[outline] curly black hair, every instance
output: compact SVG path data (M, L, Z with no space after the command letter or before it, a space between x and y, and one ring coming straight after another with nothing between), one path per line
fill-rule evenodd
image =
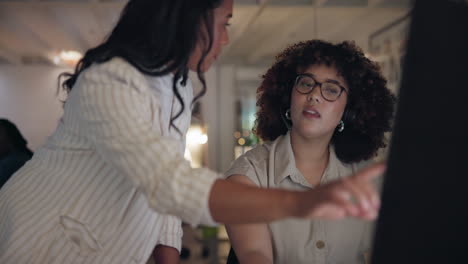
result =
M335 67L339 75L345 79L350 90L344 113L346 128L342 133L335 131L331 140L338 158L343 162L348 163L357 162L370 159L377 154L378 149L386 146L384 133L390 131L393 117L396 98L386 86L387 82L380 72L380 68L376 63L369 60L354 42L346 41L336 44L318 40L311 40L291 45L278 55L275 62L262 77L263 81L257 91L257 104L258 108L254 130L257 136L266 141L275 140L278 136L286 134L288 129L283 117L286 110L290 108L291 94L296 76L312 65L323 65Z

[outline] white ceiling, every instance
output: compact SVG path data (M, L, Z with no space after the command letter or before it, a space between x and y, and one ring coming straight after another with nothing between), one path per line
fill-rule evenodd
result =
M269 63L276 53L288 44L301 40L319 38L331 41L354 40L366 51L369 35L408 13L411 0L315 0L254 0L235 0L234 16L230 31L231 41L222 58L222 62L229 63L233 62L252 65ZM125 2L120 0L0 0L0 63L22 64L41 63L49 63L52 56L63 50L74 50L83 52L87 49L100 43L115 23Z

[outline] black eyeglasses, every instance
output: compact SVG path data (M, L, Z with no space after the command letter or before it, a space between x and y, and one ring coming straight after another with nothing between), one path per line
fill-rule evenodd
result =
M332 81L327 81L322 83L317 81L312 75L306 74L299 74L296 78L294 86L297 91L302 94L308 94L313 91L314 88L318 85L320 89L321 94L324 99L331 102L336 101L341 95L343 91L347 92L345 88L339 84Z

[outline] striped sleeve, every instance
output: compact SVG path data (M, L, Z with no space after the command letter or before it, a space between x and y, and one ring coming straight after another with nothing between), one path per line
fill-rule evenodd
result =
M160 234L158 238L157 245L161 245L168 246L175 248L180 252L181 250L181 244L183 233L181 222L181 220L174 216L168 215L164 217Z
M193 225L201 224L211 218L207 209L210 189L215 180L220 176L216 173L207 169L192 169L190 165L179 152L179 142L174 139L160 135L152 129L153 122L157 122L159 104L151 100L150 91L143 75L128 64L123 63L108 63L94 66L83 73L81 78L72 92L78 93L78 114L90 140L95 146L97 152L104 160L131 180L134 185L144 192L151 207L160 213L174 215Z

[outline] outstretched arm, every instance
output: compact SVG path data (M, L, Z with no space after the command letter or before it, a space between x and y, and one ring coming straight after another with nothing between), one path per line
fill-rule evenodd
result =
M263 189L248 185L244 183L218 179L214 183L209 196L209 205L212 216L215 221L230 224L271 222L279 219L291 217L314 219L339 219L347 217L355 217L368 220L376 219L379 204L379 197L372 183L375 178L382 174L385 168L384 164L377 164L362 170L351 176L329 183L308 191L289 191L277 189Z

